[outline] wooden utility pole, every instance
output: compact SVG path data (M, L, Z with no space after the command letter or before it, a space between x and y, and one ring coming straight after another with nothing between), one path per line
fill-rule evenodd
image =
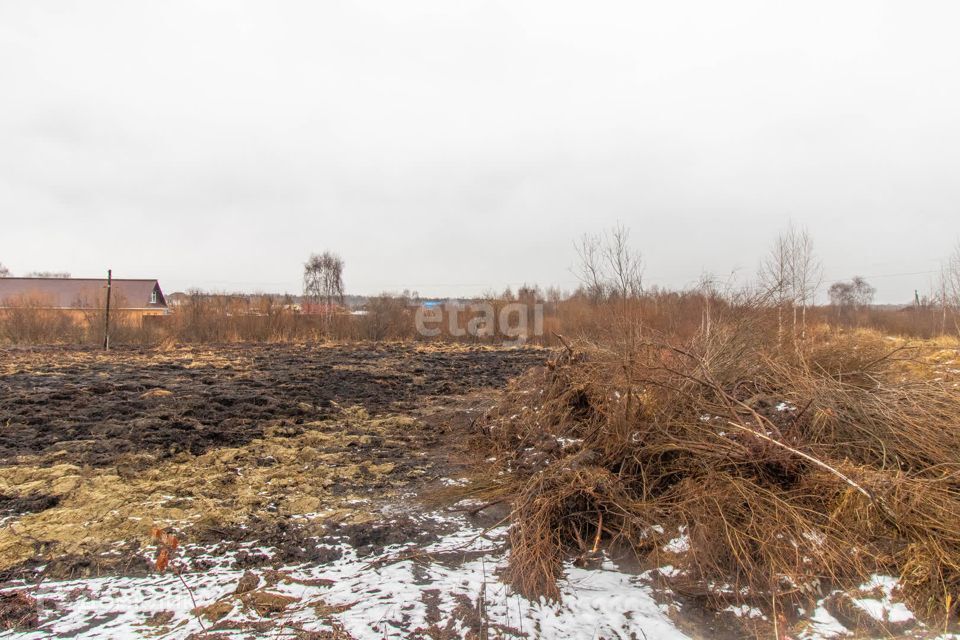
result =
M111 297L112 283L112 270L108 270L105 315L105 330L103 347L105 351L109 351L110 310Z

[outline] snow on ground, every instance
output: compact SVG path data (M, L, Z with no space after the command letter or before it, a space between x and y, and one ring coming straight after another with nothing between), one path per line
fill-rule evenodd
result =
M614 638L645 637L669 640L686 638L669 619L664 607L654 601L650 587L639 576L623 573L609 563L594 571L568 566L562 585L562 604L530 601L513 593L496 575L506 564L505 527L484 533L464 522L457 532L419 550L394 546L378 556L360 558L351 546L343 544L341 558L326 565L284 568L291 580L261 590L295 599L273 620L274 628L268 632L242 630L242 624L264 620L232 595L244 571L229 568L231 558L212 558L219 566L201 574L183 574L200 607L223 601L228 612L217 628L237 638L274 637L282 626L321 631L336 623L358 640L408 637L410 633L433 622L462 632L463 614L455 611L465 605L474 611L481 601L486 625L500 630L504 637L577 638ZM183 638L201 630L189 592L175 575L170 573L139 577L112 577L43 583L35 596L57 602L57 607L44 612L41 629L29 632L0 634L2 638L40 639L60 636L106 639L133 637ZM163 627L148 625L151 616L164 619ZM201 550L188 547L182 551L196 556Z
M666 605L655 602L648 572L639 575L624 573L608 561L598 569L583 569L567 564L561 587L561 604L525 600L500 581L497 573L506 566L505 526L484 532L459 517L431 513L430 520L458 526L456 532L422 548L391 546L378 555L359 558L354 548L342 543L340 559L322 565L287 567L278 574L282 579L274 584L260 584L259 591L281 602L277 613L267 619L234 592L244 572L231 567L233 557L208 557L215 566L207 572L183 574L188 590L176 575L169 573L140 577L111 577L44 583L34 595L57 604L44 610L41 629L22 633L0 633L0 638L37 639L59 637L102 639L146 637L180 639L202 630L193 612L193 598L202 607L219 606L221 618L215 630L233 638L275 638L285 630L323 631L337 626L359 640L404 638L433 624L457 638L480 619L495 637L566 638L655 638L666 640L687 638L668 617ZM906 620L913 617L903 605L893 602L896 579L877 576L860 591L883 595L880 599L865 597L854 602L879 620ZM802 637L812 640L849 636L849 632L820 604ZM760 610L742 607L730 609L735 616L762 617ZM203 549L188 546L180 552L202 557ZM669 545L683 551L683 534ZM270 554L270 549L249 545L248 549ZM270 624L258 629L251 626L266 621ZM670 574L666 566L659 573Z
M680 535L669 542L663 548L664 551L670 553L681 554L689 551L690 545L690 541L689 536L686 532L686 527L680 527Z
M854 604L864 610L876 620L897 623L915 619L913 614L903 603L893 602L893 593L898 585L897 579L889 576L880 576L874 575L870 582L861 586L861 591L872 591L879 588L883 595L882 599L872 598L860 598L853 600Z
M875 575L869 580L858 588L861 597L851 598L850 603L891 631L884 635L902 637L895 630L895 625L914 622L914 614L901 602L896 601L897 579L891 576ZM831 614L825 604L830 597L841 592L835 592L819 602L810 619L810 625L800 637L805 640L816 640L824 638L839 638L856 637L838 619ZM917 623L905 628L916 632L908 637L938 638L936 640L957 640L960 636L951 633L937 634Z

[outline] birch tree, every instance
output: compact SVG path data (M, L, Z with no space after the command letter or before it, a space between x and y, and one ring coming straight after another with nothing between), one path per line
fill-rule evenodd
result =
M803 228L798 230L791 228L789 233L790 257L790 271L793 294L801 309L801 335L805 338L807 308L815 303L817 291L822 283L822 267L814 252L813 240L807 229ZM796 326L796 313L794 313L794 323Z
M794 334L796 334L799 323L801 336L805 336L807 308L814 303L822 278L822 268L815 255L812 237L805 228L797 229L791 224L786 231L778 235L769 253L762 263L760 270L761 285L772 298L777 308L778 318L778 335L782 338L784 330L785 314L788 310L792 312Z
M322 254L312 254L304 266L303 285L304 298L321 307L328 318L332 314L334 303L342 304L344 296L344 286L343 281L344 261L335 253L326 251Z

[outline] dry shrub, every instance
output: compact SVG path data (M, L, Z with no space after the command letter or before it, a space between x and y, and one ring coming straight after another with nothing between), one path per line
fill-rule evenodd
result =
M512 583L526 596L558 596L556 584L565 554L588 554L597 539L628 544L639 554L661 554L664 543L684 531L690 551L669 561L686 571L675 587L719 604L749 604L792 618L831 589L856 586L878 571L901 576L905 595L919 614L940 620L956 614L960 575L960 399L953 380L926 369L922 349L902 347L874 333L811 328L805 339L783 338L766 311L743 305L711 320L710 328L680 340L624 320L611 338L566 349L554 361L516 381L482 429L508 470L513 497Z
M588 335L609 347L631 333L627 324L642 316L645 329L684 343L703 333L714 334L714 319L737 310L728 297L706 287L683 291L651 290L630 298L612 297L594 301L580 291L566 298L557 291L545 293L534 287L522 287L515 295L511 290L465 302L455 312L445 304L435 309L430 326L440 332L431 338L417 334L416 313L419 300L407 293L385 293L368 299L363 314L353 315L341 308L331 316L297 311L293 297L264 294L211 293L193 290L165 316L142 317L139 313L121 312L124 300L114 297L111 318L111 343L117 345L158 345L167 340L188 344L305 342L323 340L417 340L472 343L511 343L516 336L503 334L496 319L507 304L518 302L527 305L526 325L530 329L542 324L542 333L534 332L521 342L559 347L555 334ZM50 309L49 301L28 299L8 301L0 311L0 344L102 344L104 318L103 301L78 301L78 308L66 311ZM841 316L831 307L810 307L806 313L808 324L824 327L872 327L890 335L920 337L957 334L960 320L956 312L927 306L897 310L866 308ZM768 316L766 322L772 325L779 311L767 301L766 309L754 308L752 313ZM798 316L788 307L786 324L795 329ZM479 305L493 310L492 322L485 322ZM471 323L482 331L466 332Z
M82 339L83 331L77 319L52 309L46 299L23 297L15 301L5 301L0 311L0 342L7 342L13 344L32 344L74 342Z
M951 306L943 307L942 302L926 300L919 305L911 304L897 308L881 307L868 307L855 310L840 310L831 306L823 306L811 310L810 319L847 327L869 327L890 335L907 336L917 338L932 338L942 335L960 335L960 309Z
M0 344L32 345L43 344L78 344L97 345L102 344L104 334L106 313L104 309L86 301L79 301L74 309L57 309L48 298L24 296L13 300L4 300L0 312ZM149 330L145 330L142 315L138 312L115 308L110 315L111 343L144 343ZM118 295L113 301L116 306L123 307L126 301Z
M370 298L366 307L366 315L360 318L360 333L364 338L378 341L387 340L394 340L413 339L416 334L416 328L413 309L409 297L384 293L378 296Z
M517 503L524 505L523 518L517 518L510 534L513 550L510 569L510 579L519 592L532 596L542 595L555 599L559 594L555 578L560 572L565 542L575 540L582 551L596 546L598 533L606 529L621 535L638 533L650 524L640 520L629 491L615 474L602 467L573 463L535 475L518 496Z

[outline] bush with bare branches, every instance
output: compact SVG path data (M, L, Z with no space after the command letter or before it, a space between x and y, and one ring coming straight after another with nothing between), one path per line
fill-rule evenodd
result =
M831 589L860 584L876 571L901 576L905 595L922 616L956 620L959 603L951 598L960 588L960 402L956 379L928 369L921 348L895 347L876 333L846 333L819 327L799 348L781 349L776 318L757 305L738 303L717 310L709 335L702 330L686 336L644 329L639 336L570 344L558 359L521 379L480 429L508 472L500 490L513 498L511 580L527 596L559 597L556 582L565 557L588 555L601 540L656 557L670 539L686 531L689 548L674 587L723 607L744 604L760 607L773 619L794 620Z

